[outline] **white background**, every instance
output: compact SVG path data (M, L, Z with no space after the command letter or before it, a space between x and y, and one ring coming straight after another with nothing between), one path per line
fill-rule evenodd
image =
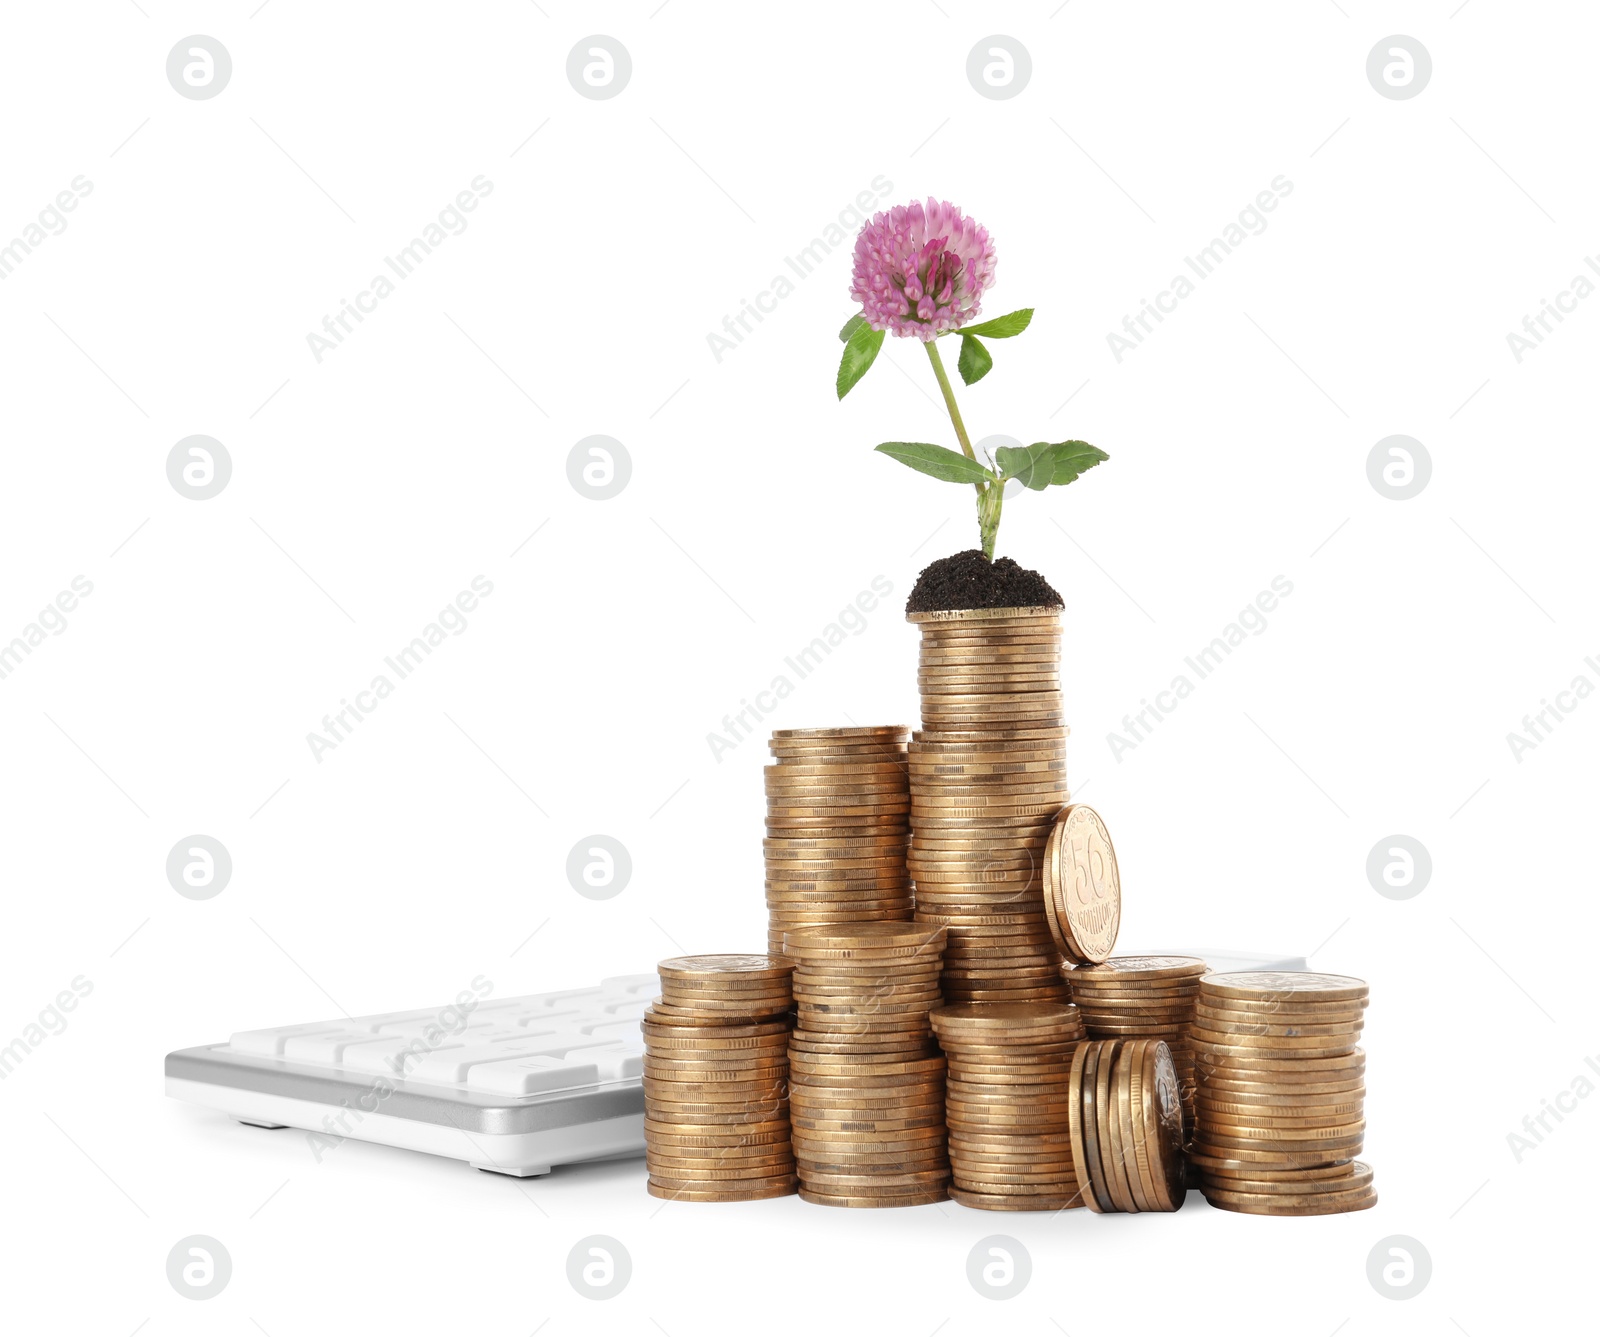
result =
M1593 985L1593 697L1518 761L1506 737L1600 652L1592 595L1593 389L1600 302L1584 303L1518 364L1505 336L1579 274L1600 238L1593 160L1595 16L1576 3L984 4L386 4L103 2L5 7L0 240L17 235L78 175L93 191L0 285L5 438L0 639L10 640L80 574L94 590L0 685L7 923L0 1028L10 1040L79 975L94 989L0 1084L8 1327L78 1333L579 1332L1225 1331L1498 1333L1579 1292L1600 1100L1585 1100L1518 1162L1506 1138L1600 1053ZM874 1215L779 1202L708 1208L647 1198L642 1162L564 1171L527 1185L352 1141L316 1164L297 1133L265 1134L162 1098L161 1056L244 1028L443 1002L482 972L500 996L590 982L684 950L750 950L762 944L760 740L714 760L706 738L880 574L895 592L764 726L915 721L915 636L899 609L921 565L976 541L970 496L871 453L886 438L952 442L920 350L896 339L842 405L832 390L850 261L840 248L720 363L705 339L881 174L891 203L938 194L990 228L1000 260L987 314L1034 305L1038 318L961 400L975 436L1092 440L1112 458L1077 484L1008 505L999 545L1064 593L1073 791L1103 812L1120 851L1127 949L1263 948L1370 979L1368 1152L1383 1199L1371 1213L1317 1220L1254 1220L1192 1203L1175 1217L1010 1217L947 1206ZM306 737L479 574L494 593L348 740L316 759ZM1105 339L1280 174L1293 193L1137 350L1116 361ZM306 339L480 173L494 189L398 291L318 364ZM1107 737L1280 574L1294 594L1146 740L1117 760ZM625 1242L634 1280L604 1304L576 1296L563 1271L573 1241L600 1232ZM163 1267L174 1241L201 1232L227 1244L233 1281L204 1304L175 1295ZM567 850L597 831L623 841L635 868L622 895L594 903L566 883ZM1034 1279L1016 1300L988 1302L965 1279L968 1250L998 1232L1031 1251ZM235 872L214 900L180 899L163 872L168 850L194 832L223 842ZM1367 1252L1391 1233L1423 1241L1435 1270L1420 1297L1395 1303L1367 1282ZM194 32L227 46L233 78L214 100L185 100L165 79L167 51ZM212 501L180 497L164 473L173 443L200 432L226 444L234 475ZM625 443L634 475L619 497L593 502L567 483L567 452L596 432ZM1366 79L1367 52L1395 32L1427 46L1434 75L1416 99L1385 100ZM1380 898L1365 876L1369 849L1396 832L1427 846L1434 875L1413 900ZM565 78L567 52L595 32L625 44L634 73L619 97L588 101ZM1027 46L1033 77L1015 99L981 98L965 77L968 51L995 32ZM1368 451L1395 432L1424 442L1434 473L1419 497L1394 502L1367 481Z

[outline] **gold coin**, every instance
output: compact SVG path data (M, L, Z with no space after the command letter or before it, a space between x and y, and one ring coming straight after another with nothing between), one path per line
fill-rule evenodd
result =
M1207 1169L1205 1158L1224 1163L1257 1164L1280 1169L1293 1169L1326 1165L1350 1160L1359 1149L1359 1138L1354 1148L1338 1147L1310 1147L1303 1150L1287 1150L1280 1147L1212 1145L1206 1139L1205 1129L1200 1127L1186 1152L1191 1161L1196 1161Z
M951 1144L983 1154L997 1156L1014 1155L1025 1158L1042 1157L1065 1157L1071 1154L1071 1127L1064 1126L1052 1131L1023 1133L973 1128L951 1128Z
M647 1145L646 1152L647 1168L653 1173L657 1165L667 1172L666 1177L689 1177L692 1172L737 1168L746 1172L756 1170L765 1173L775 1173L770 1167L782 1165L789 1167L792 1174L793 1157L786 1143L775 1147L761 1147L744 1150L730 1149L726 1156L678 1155Z
M1232 1044L1273 1047L1276 1041L1279 1048L1299 1047L1316 1047L1313 1042L1318 1041L1325 1045L1334 1039L1357 1040L1362 1030L1360 1021L1331 1024L1285 1025L1258 1024L1235 1026L1202 1012L1197 1015L1194 1022L1195 1031L1208 1038L1221 1038ZM1295 1046L1287 1043L1296 1040L1308 1042L1302 1046Z
M1071 979L1076 972L1062 965L1061 974L1074 997L1086 1004L1118 1011L1136 1008L1182 1008L1192 1012L1200 999L1200 991L1195 988L1159 988L1154 985L1123 985L1119 988L1083 984L1082 980Z
M809 1177L858 1173L948 1173L948 1162L943 1130L937 1130L937 1137L919 1141L906 1139L888 1140L873 1133L856 1140L840 1139L824 1143L808 1138L796 1137L793 1142L797 1167Z
M866 741L859 743L829 747L801 744L769 744L770 750L779 765L798 765L866 763L879 764L903 762L906 756L906 740Z
M1261 1095L1304 1096L1310 1098L1345 1095L1363 1087L1365 1079L1364 1068L1356 1067L1347 1072L1324 1074L1329 1080L1316 1082L1293 1080L1278 1082L1275 1078L1285 1074L1267 1073L1226 1074L1216 1069L1197 1069L1197 1077L1202 1090L1223 1099L1234 1098L1245 1100ZM1259 1080L1244 1080L1251 1077Z
M1114 1046L1115 1041L1084 1045L1086 1060L1081 1077L1081 1126L1086 1162L1086 1173L1080 1173L1079 1182L1088 1186L1093 1200L1090 1204L1097 1212L1110 1213L1118 1210L1108 1190L1103 1160L1097 1099L1100 1064L1108 1061L1109 1046Z
M1199 1175L1225 1178L1280 1179L1333 1177L1351 1173L1354 1162L1351 1157L1334 1154L1297 1158L1297 1163L1273 1164L1270 1157L1257 1160L1243 1160L1228 1156L1215 1156L1201 1149L1191 1148L1187 1154L1189 1162Z
M1251 1051L1234 1054L1192 1043L1198 1065L1206 1072L1215 1072L1220 1079L1259 1082L1265 1080L1275 1083L1333 1081L1364 1071L1365 1053L1358 1047L1349 1052L1328 1056L1301 1055L1287 1056ZM1206 1052L1217 1056L1211 1061L1205 1060Z
M781 1043L790 1028L784 1020L755 1023L709 1024L703 1027L691 1027L654 1021L651 1016L651 1009L648 1005L641 1021L641 1030L649 1043L667 1042L686 1045L705 1045L712 1047L758 1046L770 1043Z
M1141 1081L1144 1116L1147 1126L1147 1144L1152 1154L1151 1170L1159 1197L1171 1212L1181 1209L1185 1201L1185 1145L1188 1139L1183 1091L1178 1071L1173 1064L1170 1048L1163 1041L1150 1041L1147 1047Z
M692 1086L699 1090L715 1087L728 1090L728 1094L715 1096L719 1101L751 1092L764 1094L783 1080L789 1070L785 1061L760 1065L753 1064L736 1067L686 1066L663 1066L661 1061L645 1056L643 1078L654 1086L648 1093L658 1100L678 1100L686 1087Z
M664 1126L717 1127L747 1127L787 1116L788 1108L783 1095L759 1099L731 1097L720 1100L689 1102L657 1098L651 1094L644 1099L645 1119Z
M793 1125L807 1134L826 1136L830 1134L853 1134L876 1136L888 1136L897 1133L946 1126L942 1109L930 1108L928 1112L917 1117L871 1118L844 1118L822 1119L796 1114L792 1116Z
M1361 1116L1330 1124L1315 1120L1303 1125L1240 1123L1211 1112L1201 1116L1201 1130L1209 1142L1219 1145L1235 1144L1248 1146L1279 1145L1293 1149L1308 1144L1325 1145L1360 1140L1367 1123Z
M1202 1189L1210 1204L1227 1210L1258 1215L1303 1216L1333 1214L1364 1210L1376 1205L1377 1192L1369 1187L1347 1195L1312 1195L1306 1198L1292 1199L1279 1195L1253 1196L1223 1193L1212 1189Z
M950 1199L962 1205L982 1210L1015 1211L1057 1211L1083 1205L1081 1190L1057 1198L1049 1196L1025 1197L969 1191L953 1185L949 1193Z
M790 974L791 967L763 955L741 954L718 954L712 955L674 957L661 961L656 969L663 978L690 981L720 981L729 976L734 976L742 980L784 980Z
M1321 1194L1345 1194L1360 1191L1370 1186L1373 1178L1372 1166L1364 1162L1352 1161L1347 1166L1337 1167L1339 1174L1329 1174L1327 1170L1272 1172L1272 1177L1246 1178L1218 1177L1211 1186L1229 1193L1245 1193L1259 1196L1282 1195L1293 1197L1309 1197Z
M1331 1042L1313 1047L1283 1043L1258 1043L1254 1042L1224 1043L1214 1039L1210 1033L1191 1031L1189 1041L1198 1063L1213 1063L1227 1059L1241 1059L1251 1062L1266 1060L1297 1062L1322 1058L1347 1056L1356 1048L1354 1039Z
M647 1165L649 1179L664 1187L699 1187L726 1191L739 1187L745 1182L767 1187L772 1181L793 1176L796 1171L793 1162L738 1163L704 1166L678 1166L658 1159Z
M1359 1087L1351 1092L1312 1097L1270 1095L1222 1097L1215 1092L1197 1092L1197 1103L1200 1108L1226 1115L1253 1115L1283 1117L1305 1116L1317 1112L1335 1113L1348 1111L1357 1112L1362 1108L1365 1087Z
M1071 957L1082 962L1102 962L1111 956L1120 923L1120 884L1114 848L1102 818L1090 807L1080 804L1065 808L1056 821L1061 833L1055 845L1055 858L1045 861L1045 895L1052 904L1057 925Z
M892 1188L899 1191L926 1187L947 1181L950 1176L949 1169L906 1172L881 1171L870 1173L808 1173L805 1178L809 1187L824 1187L838 1190L851 1191L863 1188Z
M1119 1118L1118 1084L1118 1070L1122 1063L1126 1046L1125 1042L1111 1041L1111 1048L1103 1058L1096 1080L1097 1119L1101 1136L1101 1162L1106 1172L1107 1186L1114 1204L1120 1211L1132 1213L1138 1211L1128 1180L1128 1164L1130 1157Z
M818 1205L852 1208L880 1208L924 1205L944 1201L949 1196L944 1186L940 1185L921 1192L902 1195L877 1195L821 1193L802 1187L798 1190L800 1198L804 1201Z
M1297 1187L1320 1183L1325 1180L1345 1178L1353 1174L1358 1162L1347 1160L1296 1169L1275 1169L1255 1164L1213 1161L1207 1158L1207 1166L1203 1168L1196 1163L1195 1170L1202 1181L1216 1180L1222 1188L1242 1180L1258 1185L1280 1182L1288 1185L1289 1191L1300 1191ZM1255 1191L1267 1191L1258 1187Z
M1344 1128L1363 1121L1363 1102L1357 1101L1318 1112L1304 1107L1268 1107L1265 1113L1259 1106L1252 1109L1232 1109L1220 1107L1212 1103L1197 1101L1197 1114L1207 1128L1219 1130L1244 1128L1264 1131ZM1293 1112L1285 1113L1286 1108Z
M1270 1000L1282 998L1297 999L1304 997L1322 1001L1365 998L1369 992L1366 982L1351 977L1310 972L1274 971L1269 970L1208 975L1201 979L1201 992L1212 997Z
M668 1006L705 1013L710 1018L739 1020L752 1015L785 1011L793 1000L788 990L782 992L758 995L743 993L714 998L685 995L663 996Z
M792 1061L793 1070L797 1075L816 1076L839 1076L879 1078L892 1075L926 1075L943 1073L947 1066L943 1055L907 1061L877 1062L852 1060L836 1061L796 1055Z
M1143 1137L1144 1127L1136 1123L1133 1105L1134 1096L1133 1079L1135 1065L1142 1057L1143 1041L1131 1040L1122 1044L1113 1073L1114 1097L1112 1103L1112 1117L1118 1132L1121 1145L1123 1171L1135 1209L1141 1212L1157 1210L1154 1186L1149 1179L1149 1158Z
M654 1197L683 1202L726 1202L745 1201L792 1195L798 1190L798 1181L792 1177L785 1181L779 1181L772 1184L732 1191L664 1187L651 1180L647 1184L647 1191Z
M790 1135L788 1118L783 1118L750 1124L738 1130L731 1130L721 1125L696 1125L665 1123L645 1117L644 1130L646 1137L685 1146L720 1146L734 1143L754 1145L765 1142L787 1142Z
M1133 1130L1135 1167L1150 1211L1175 1211L1182 1202L1181 1189L1175 1198L1167 1186L1170 1169L1164 1149L1160 1143L1163 1133L1156 1087L1161 1079L1159 1073L1160 1059L1153 1040L1129 1041L1129 1109L1131 1126ZM1178 1173L1182 1173L1181 1145L1176 1158Z
M1086 1147L1083 1092L1087 1061L1092 1045L1083 1043L1074 1052L1068 1087L1068 1143L1072 1157L1075 1176L1085 1203L1098 1214L1101 1209L1089 1186L1090 1176Z
M1081 1023L1078 1011L1071 1003L1043 1002L1016 1004L964 1004L948 1005L933 1012L930 1016L936 1030L958 1040L963 1037L1004 1039L1037 1031L1052 1033L1074 1028Z
M797 945L803 948L824 949L860 949L881 950L923 947L934 941L942 943L942 936L930 933L925 927L913 923L885 924L871 925L837 925L832 932L824 925L797 936Z
M841 724L835 728L789 729L773 729L773 742L806 742L810 740L855 739L879 739L883 737L906 737L910 730L908 724L852 724L846 728Z
M712 1028L724 1021L737 1025L767 1022L786 1015L789 1009L788 1002L777 1003L760 1009L752 1009L747 1012L720 1013L677 1007L658 998L652 1004L648 1015L659 1024L675 1025L681 1028Z
M1090 987L1100 984L1120 986L1140 982L1171 984L1192 980L1198 988L1198 980L1208 969L1203 959L1197 957L1173 955L1143 955L1139 956L1114 956L1098 963L1076 966L1068 973L1070 982Z

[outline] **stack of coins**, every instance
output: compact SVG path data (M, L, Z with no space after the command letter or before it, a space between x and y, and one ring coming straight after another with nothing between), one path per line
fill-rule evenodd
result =
M1370 1167L1355 1160L1364 1139L1364 1052L1357 1046L1369 989L1363 981L1348 977L1305 972L1261 971L1210 975L1202 978L1192 1034L1198 1073L1197 1127L1189 1158L1209 1202L1229 1210L1266 1215L1315 1215L1366 1209L1377 1201Z
M778 763L764 768L768 808L765 848L769 954L781 953L784 929L815 924L908 919L913 907L907 863L909 797L906 752L907 729L901 726L778 730L769 743Z
M1074 968L1064 966L1061 970L1091 1038L1099 1039L1152 1037L1167 1041L1181 1090L1187 1144L1195 1125L1195 1063L1191 1035L1201 978L1208 969L1203 959L1185 956L1129 956L1110 958L1099 964Z
M761 954L674 957L658 965L663 994L646 1010L641 1023L645 1047L643 1078L648 1189L653 1196L684 1201L740 1201L791 1194L797 1189L785 1087L791 1016L790 965Z
M946 1110L953 1181L949 1197L969 1207L994 1210L1057 1210L1080 1204L1068 1119L1067 1092L1074 1054L1085 1033L1075 1006L1048 1001L1020 1003L963 1003L948 1005L931 1013L932 1027L948 1059Z
M919 675L923 727L910 744L912 840L909 864L915 882L917 919L949 928L943 983L946 1001L1065 1001L1065 989L1057 973L1059 956L1045 918L1042 895L1044 849L1053 821L1066 800L1065 737L1059 676L1060 608L1043 607L969 610L909 614L922 633Z
M945 930L910 922L876 922L789 929L785 934L784 956L794 964L793 983L797 1016L789 1053L792 1136L801 1197L810 1202L845 1207L905 1206L945 1200L950 1176L944 1109L945 1059L933 1042L928 1012L940 1003L939 976Z
M1096 1212L1177 1211L1185 1202L1182 1113L1177 1078L1168 1047L1161 1039L1112 1040L1084 1041L1073 1058L1068 1091L1069 1131L1076 1173L1086 1205Z

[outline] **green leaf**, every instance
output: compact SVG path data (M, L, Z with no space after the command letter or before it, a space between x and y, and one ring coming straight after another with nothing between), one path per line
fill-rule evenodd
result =
M1032 490L1041 490L1050 485L1065 485L1074 481L1086 470L1109 458L1106 453L1084 442L1070 441L1061 443L1036 443L1027 447L1002 447L995 452L1002 479L1017 478Z
M874 448L918 471L944 481L959 483L985 483L994 480L994 475L977 462L956 451L930 443L885 442Z
M1049 483L1057 485L1065 485L1074 481L1083 473L1110 458L1107 453L1083 441L1067 441L1054 446L1054 467Z
M958 363L958 369L965 384L970 385L983 378L993 366L992 356L979 340L963 333Z
M864 315L858 313L845 322L839 333L840 341L847 343L856 330L866 323Z
M964 327L960 332L964 335L980 335L993 338L1002 338L1013 337L1024 331L1029 325L1034 313L1034 308L1024 308L973 326Z
M1041 490L1052 482L1054 446L1042 443L1031 447L1001 447L996 450L996 461L1003 479L1017 478L1032 490Z
M841 400L865 374L875 360L885 336L885 332L872 330L864 321L851 334L846 342L836 380L837 397Z

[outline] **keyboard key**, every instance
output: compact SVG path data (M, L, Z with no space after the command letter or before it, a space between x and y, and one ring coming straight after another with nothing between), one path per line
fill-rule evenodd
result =
M407 1067L407 1076L413 1080L451 1084L470 1083L469 1072L475 1065L499 1062L515 1058L563 1058L568 1051L582 1047L589 1037L570 1035L558 1036L553 1034L505 1041L501 1043L473 1044L436 1051L420 1058Z
M228 1047L239 1052L263 1056L281 1057L287 1042L292 1038L334 1033L341 1028L327 1022L317 1022L260 1030L233 1033Z
M352 1045L371 1045L377 1038L371 1030L355 1030L347 1027L313 1032L304 1035L290 1036L284 1042L281 1056L292 1061L327 1064L337 1064L342 1061L345 1051Z
M471 1071L470 1089L476 1092L512 1097L531 1095L591 1086L601 1080L597 1066L592 1063L570 1063L566 1059L549 1056L536 1056L528 1058L478 1064Z
M581 1028L588 1035L597 1040L613 1040L629 1044L636 1049L642 1049L642 1033L637 1019L626 1019L592 1023Z
M589 1062L595 1064L601 1082L611 1082L642 1077L642 1053L634 1047L614 1043L586 1048L573 1048L564 1056L570 1062Z

